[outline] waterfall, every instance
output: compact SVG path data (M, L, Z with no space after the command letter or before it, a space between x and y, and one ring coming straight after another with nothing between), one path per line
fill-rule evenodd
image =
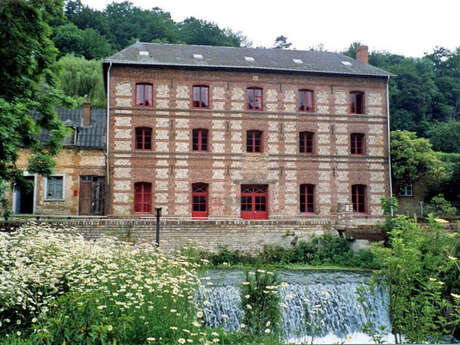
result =
M357 300L356 289L370 277L368 273L347 272L343 271L325 272L295 271L282 270L278 272L279 280L287 283L280 287L280 294L282 313L281 324L282 334L286 343L330 343L334 342L357 343L371 342L368 336L362 333L361 327L365 322L372 321L376 327L381 326L389 326L388 295L382 287L378 287L375 294L366 294L366 302L370 307L370 312L367 316L361 305ZM213 327L220 326L229 330L239 330L243 312L239 307L240 301L239 285L244 279L244 273L240 270L211 270L198 291L198 298L203 305L206 325ZM388 327L387 341L391 341L390 334L390 328Z

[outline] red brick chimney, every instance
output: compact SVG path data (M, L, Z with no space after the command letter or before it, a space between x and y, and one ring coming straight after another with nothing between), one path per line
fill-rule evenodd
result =
M368 64L368 46L364 45L362 45L358 47L356 53L356 58L357 60L362 62Z
M82 125L86 127L90 126L91 124L91 106L87 96L85 96L85 101L82 106Z

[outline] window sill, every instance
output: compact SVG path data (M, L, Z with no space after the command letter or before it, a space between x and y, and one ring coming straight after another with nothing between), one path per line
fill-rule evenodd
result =
M45 202L63 202L66 200L64 199L44 199Z

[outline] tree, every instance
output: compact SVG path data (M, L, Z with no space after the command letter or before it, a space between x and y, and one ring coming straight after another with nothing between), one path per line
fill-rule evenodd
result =
M51 174L54 163L51 157L57 154L62 146L62 142L67 133L66 129L55 111L56 104L65 101L64 97L57 89L55 62L57 51L50 39L51 31L48 22L62 15L63 1L49 0L6 0L0 4L0 59L2 63L0 71L0 194L3 209L7 211L8 207L4 194L7 183L12 182L16 183L20 186L26 186L22 171L16 166L16 161L20 147L30 149L32 154L29 162L28 171L47 175ZM49 133L49 138L46 145L42 145L37 138L42 128L47 129ZM34 121L30 115L31 110L38 110L42 115L38 121Z
M397 183L415 182L423 177L430 179L441 180L446 177L446 169L432 149L429 140L422 138L418 138L414 132L396 130L391 132L391 158L393 178Z
M427 132L429 136L434 149L438 151L442 151L450 153L460 153L460 121L451 120L447 122L439 122L430 128Z
M280 36L279 36L275 39L274 48L277 49L289 49L292 45L292 43L287 41L287 37L286 37L282 35Z
M106 107L106 99L102 71L102 65L100 60L87 60L82 57L76 57L72 55L66 55L59 60L57 64L59 68L59 74L60 84L65 95L73 98L79 106L85 101L84 96L87 95L93 107Z

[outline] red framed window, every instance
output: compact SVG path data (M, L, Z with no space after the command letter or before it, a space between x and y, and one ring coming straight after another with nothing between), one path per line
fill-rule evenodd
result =
M364 93L359 91L354 91L350 93L350 112L353 114L364 114Z
M365 213L366 211L366 187L365 185L361 185L357 184L359 185L352 185L352 197L353 211L356 213Z
M248 131L247 132L247 152L257 153L262 152L262 131L252 130Z
M204 218L208 216L208 185L204 183L193 183L192 186L192 217Z
M147 84L141 83L143 84L136 84L136 106L141 107L151 107L153 103L153 99L152 86L151 84Z
M365 140L365 135L361 133L352 133L350 136L351 148L350 146L351 152L350 150L351 154L361 155L365 153L365 144L364 146Z
M250 110L262 110L263 106L262 89L260 88L248 88L247 91L248 103L247 108Z
M268 219L268 186L264 185L241 185L241 217L244 219Z
M310 132L300 132L299 135L299 152L302 153L313 153L314 145L313 141L314 137L314 133Z
M147 182L138 182L134 184L134 212L139 213L151 213L152 207L152 184Z
M136 140L135 145L136 150L151 150L152 148L152 129L150 128L143 127L139 127L135 129L135 136Z
M313 95L313 91L309 90L299 90L299 111L306 112L313 112L314 110Z
M303 213L314 213L315 211L315 200L314 196L315 186L311 184L304 184L300 185L300 212Z
M193 86L193 107L196 108L208 108L209 106L209 87L207 86Z
M192 147L193 151L207 151L208 149L208 130L204 129L193 129L192 138Z

